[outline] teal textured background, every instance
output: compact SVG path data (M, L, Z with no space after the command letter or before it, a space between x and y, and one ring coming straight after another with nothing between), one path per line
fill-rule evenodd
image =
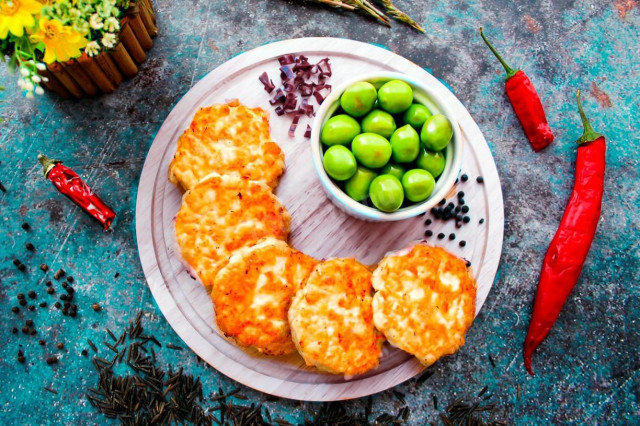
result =
M2 424L84 424L109 423L88 404L84 392L96 382L90 358L79 355L89 338L98 344L107 339L105 327L117 333L143 308L147 329L163 342L185 347L184 351L158 350L160 363L170 363L202 378L205 394L240 387L250 401L263 401L273 415L298 423L321 405L273 398L241 386L196 359L164 319L147 288L137 255L134 218L137 184L146 153L160 125L175 104L202 76L234 55L274 40L310 36L345 37L383 45L443 78L470 111L488 140L500 174L505 203L505 238L500 268L494 286L461 351L431 366L434 375L420 386L414 379L397 387L411 409L410 424L433 422L444 406L459 396L475 394L486 385L498 407L497 416L516 424L567 423L637 423L640 416L639 249L639 179L640 5L635 0L541 1L486 0L415 2L399 0L395 3L426 27L425 36L395 22L390 30L366 18L302 2L285 0L189 1L155 0L160 33L139 74L110 95L80 100L62 100L50 93L35 100L24 99L5 67L0 68L0 82L7 87L0 99L0 180L8 192L0 194L0 403ZM534 358L535 377L528 377L522 365L521 347L527 327L542 258L558 224L572 186L576 138L582 133L573 94L577 88L583 89L585 106L595 128L608 136L607 171L602 218L582 276L551 333ZM526 70L540 93L557 141L537 155L530 148L503 91L503 71L476 34L481 24L511 65ZM62 160L79 173L119 214L112 233L106 233L43 179L36 157L39 151ZM74 277L79 317L65 317L52 306L55 298L46 293L44 284L60 266ZM33 289L49 307L13 314L17 293ZM384 411L395 412L404 405L389 390L373 396L372 420ZM39 334L34 337L11 333L11 327L20 327L31 318ZM349 412L362 412L366 400L344 402ZM29 269L21 273L11 262L17 256ZM47 366L45 357L59 354L59 364ZM21 346L28 361L23 365L15 360ZM44 262L53 269L46 276L37 267ZM23 248L27 241L37 248L33 254ZM104 307L100 313L90 308L96 301ZM439 399L439 411L433 407L433 394ZM32 226L28 232L19 227L25 221ZM59 340L66 345L62 351L54 346ZM45 385L56 389L56 395L44 390Z

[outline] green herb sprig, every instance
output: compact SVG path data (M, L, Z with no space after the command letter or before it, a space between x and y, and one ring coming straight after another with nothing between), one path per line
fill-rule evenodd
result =
M418 31L425 33L425 29L408 15L400 10L393 4L391 0L376 0L372 1L366 0L307 0L309 1L325 5L330 7L342 9L349 11L361 12L374 18L381 23L390 27L391 23L389 16L401 22L405 23ZM374 1L384 8L384 12L374 5Z

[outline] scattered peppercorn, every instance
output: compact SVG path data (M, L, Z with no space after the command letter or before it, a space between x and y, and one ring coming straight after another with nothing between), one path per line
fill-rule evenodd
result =
M462 174L460 178L462 182L466 182L468 179L468 175L466 174Z
M118 278L120 276L119 272L116 272L114 276L114 278Z
M45 340L41 339L42 340L38 340L40 341L38 342L40 346L45 346L46 344Z
M462 219L463 222L465 223L469 223L470 221L470 217L468 216L464 216Z
M479 221L479 224L483 224L485 221L484 217L483 219L482 217Z
M69 288L68 287L68 283L66 281L62 283L62 287L65 289Z
M55 291L56 290L52 287L48 287L46 291L47 291L48 294L53 294Z
M66 294L62 294L59 296L60 300L65 301L69 300L69 296Z
M31 329L30 331L30 335L36 335L37 331L35 329Z
M454 233L451 233L449 236L449 240L455 240L456 236Z
M45 284L45 286L49 287L53 286L52 285L51 281L47 281Z
M18 300L25 299L25 295L23 293L19 293L18 292L17 297Z
M468 213L469 211L469 206L465 205L464 204L461 208L461 212L464 213Z
M427 237L431 237L433 235L433 231L429 230L425 231L425 236Z
M36 298L37 295L35 291L32 290L28 292L28 296L32 299Z
M13 263L20 271L24 271L26 270L26 266L18 259L17 258L13 259Z
M457 197L459 198L463 198L465 195L464 191L460 191L457 193Z
M87 356L88 354L87 350L85 349L84 348L81 352L81 353L83 356Z
M469 260L465 260L466 265L467 267L471 266L471 262Z
M13 327L12 330L12 332L13 334L17 334L19 330L18 329L17 327Z
M466 246L466 242L465 240L461 240L459 243L460 248L461 247L465 247Z
M19 302L20 305L24 307L24 305L25 307L27 303L25 299L20 299Z
M32 327L34 324L35 323L31 320L29 319L25 321L25 323L28 327Z
M73 283L74 281L74 280L73 276L69 276L68 275L67 280L69 283Z
M56 301L54 305L55 307L59 309L61 306L60 302L58 302Z
M21 330L23 333L24 334L29 334L29 328L26 326L22 326Z
M21 226L23 230L28 230L30 229L30 225L26 222L24 222L24 224L23 222Z
M0 181L0 191L3 191L1 192L6 193L6 189L2 183Z
M446 199L442 199L439 203L440 206L441 204L441 206L446 204Z
M25 244L25 248L30 251L34 251L35 249L34 245L32 243L28 242Z
M58 280L63 277L64 277L66 273L65 272L63 269L59 269L54 275L54 279Z
M437 237L438 239L442 239L445 238L445 234L443 233L439 233Z
M31 311L34 311L35 309L35 305L29 305L28 309Z
M68 308L67 309L71 307L71 303L69 301L65 301L63 304L64 308Z
M44 263L40 265L40 269L44 272L47 272L49 268L45 263Z
M44 301L42 302L38 305L42 308L48 307L47 306L47 302Z
M26 360L24 356L21 355L17 357L18 362L21 363L25 363Z
M484 181L483 177L482 176L478 176L476 179L477 182L479 183L483 183Z
M432 224L432 220L431 219L427 219L424 223L426 224L424 225L428 225L427 226Z
M13 308L11 309L13 313L18 313L20 312L20 308L17 306L13 306L15 307L11 307Z
M58 342L56 346L57 346L58 349L62 349L64 348L64 344L62 342Z
M58 362L58 358L55 356L53 356L46 359L46 363L50 365L55 364Z
M100 311L101 310L101 306L97 303L93 303L95 304L92 304L92 309L96 312Z

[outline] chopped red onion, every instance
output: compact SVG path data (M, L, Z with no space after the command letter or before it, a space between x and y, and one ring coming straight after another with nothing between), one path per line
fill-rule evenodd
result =
M264 72L259 76L259 81L263 84L264 88L267 93L271 93L275 87L275 86L272 81L273 80L270 80L266 72Z
M325 79L332 75L331 65L328 58L321 59L318 63L312 64L306 56L302 55L297 57L291 54L286 54L277 58L280 65L280 71L281 87L277 88L273 97L269 101L278 116L287 115L293 116L289 132L289 137L293 137L301 116L313 117L315 113L314 105L309 104L309 99L312 95L317 103L321 104L331 90L331 85L324 83ZM266 91L271 94L275 87L265 72L258 78L264 86ZM305 137L310 137L311 128L308 124L305 133ZM316 76L317 82L312 81L312 75ZM298 96L301 100L298 108Z

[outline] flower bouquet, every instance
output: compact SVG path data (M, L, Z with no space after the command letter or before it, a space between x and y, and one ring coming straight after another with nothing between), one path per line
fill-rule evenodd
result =
M27 97L45 93L42 86L57 93L64 98L110 93L127 77L131 77L138 72L138 67L146 58L145 52L153 46L152 38L158 33L150 0L0 0L0 52L8 62L9 70L19 70L18 84L25 92Z

